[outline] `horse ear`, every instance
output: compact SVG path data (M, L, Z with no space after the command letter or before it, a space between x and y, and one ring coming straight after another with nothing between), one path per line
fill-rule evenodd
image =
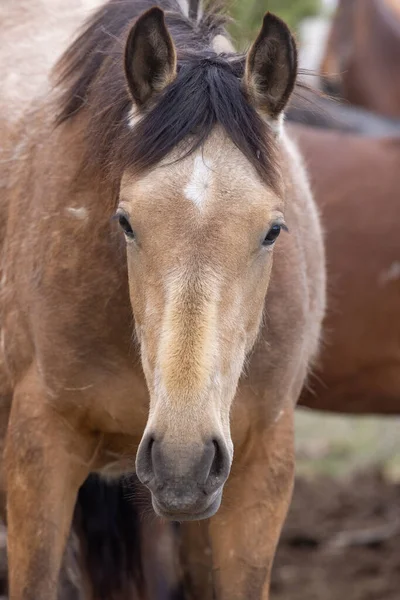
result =
M127 39L125 50L125 74L132 97L137 105L141 106L150 100L153 95L162 91L174 78L176 74L176 53L174 44L166 25L163 11L155 6L141 15L131 29Z
M249 97L255 104L257 109L272 119L276 119L286 106L295 84L297 73L297 48L293 37L289 29L281 19L270 13L265 13L262 28L256 40L250 49L246 58L245 77L244 84Z

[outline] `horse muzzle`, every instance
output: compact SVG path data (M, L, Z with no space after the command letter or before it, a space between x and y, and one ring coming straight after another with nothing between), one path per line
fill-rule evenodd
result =
M161 517L178 521L203 519L212 516L218 509L221 502L223 486L229 474L232 459L224 441L214 438L201 445L197 444L190 446L168 443L158 440L152 434L147 434L143 439L140 445L136 462L136 472L139 479L151 492L153 507L156 513Z

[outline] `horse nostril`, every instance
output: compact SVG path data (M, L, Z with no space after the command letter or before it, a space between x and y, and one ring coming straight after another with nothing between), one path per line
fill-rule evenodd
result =
M219 442L217 439L213 439L212 442L214 450L214 455L205 487L205 492L208 494L212 493L222 485L228 477L230 468L230 462L227 450L224 443Z
M149 435L142 440L139 448L136 460L136 473L139 479L144 485L148 485L152 479L154 475L153 462L153 448L155 440L153 436Z
M149 438L148 445L148 452L151 457L152 450L154 443L154 437L150 436Z
M213 463L212 463L209 475L211 476L218 477L222 471L223 469L223 464L224 460L223 457L223 453L221 452L220 445L217 440L213 440L214 452L215 452L214 457Z

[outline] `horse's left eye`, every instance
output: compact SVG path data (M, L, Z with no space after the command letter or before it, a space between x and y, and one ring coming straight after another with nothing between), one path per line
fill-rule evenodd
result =
M263 246L271 246L275 242L279 235L281 231L282 227L282 225L278 224L274 224L270 229L266 235L263 241Z

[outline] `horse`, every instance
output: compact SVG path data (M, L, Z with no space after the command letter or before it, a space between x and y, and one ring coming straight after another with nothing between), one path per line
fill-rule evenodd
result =
M321 68L321 81L323 88L329 93L340 97L352 103L389 117L400 117L400 79L398 75L398 59L400 51L400 8L397 0L340 0L333 22Z
M400 159L400 137L386 138L367 138L339 131L329 131L291 124L290 132L295 138L306 161L315 198L319 207L324 228L327 259L328 297L326 317L323 328L323 342L318 362L301 395L300 404L314 409L356 414L400 414L400 335L398 313L400 298L400 241L398 233L398 190L400 183L398 166Z
M2 488L6 496L10 599L15 600L54 600L62 558L79 491L91 473L108 482L135 473L157 516L182 523L187 535L187 570L197 570L190 560L194 532L203 531L210 551L208 578L201 582L217 600L267 599L273 556L292 493L294 465L292 413L318 348L325 303L325 263L321 227L300 154L286 132L282 115L296 83L297 55L294 38L282 20L267 12L256 40L244 56L234 52L225 31L225 17L217 8L175 0L110 0L86 23L57 65L51 89L37 94L18 122L6 120L2 163L1 359L0 386L3 437Z

